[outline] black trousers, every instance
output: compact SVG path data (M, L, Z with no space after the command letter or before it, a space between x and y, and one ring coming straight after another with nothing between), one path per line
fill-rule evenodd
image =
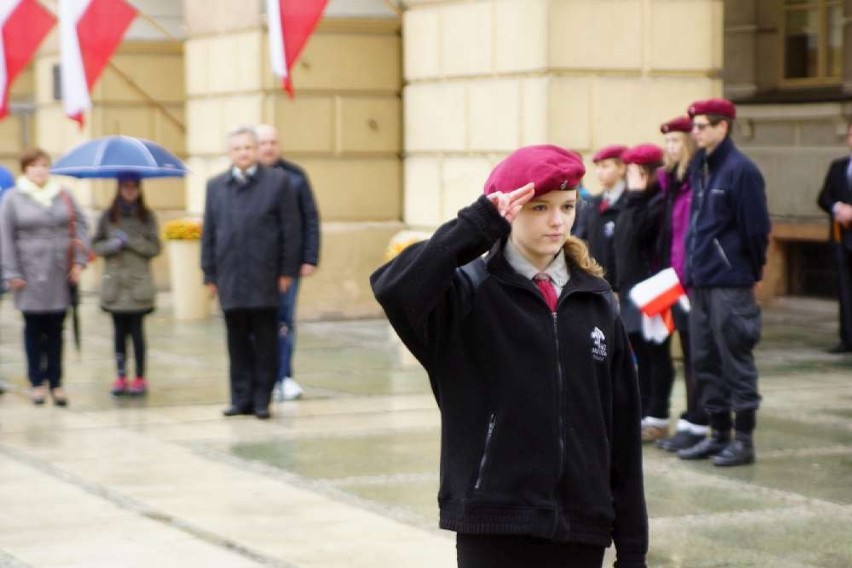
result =
M703 426L708 426L708 416L701 403L699 386L694 374L689 329L689 314L676 305L673 310L675 325L679 336L683 357L683 372L685 385L686 403L686 409L681 413L680 418L694 425Z
M601 568L605 549L601 547L571 543L557 542L525 536L479 535L457 534L457 556L458 568Z
M246 411L266 410L270 403L271 393L275 382L278 362L278 334L277 307L266 309L236 309L226 310L224 314L227 330L227 341L230 360L231 405Z
M692 310L690 320L690 327L693 367L701 392L702 403L710 418L711 428L723 430L730 427L730 412L749 416L745 425L741 427L738 419L737 430L746 431L753 427L754 412L759 406L761 398L757 388L758 375L752 351L761 337L761 313L751 288L706 288L693 290L691 296Z
M832 245L837 266L837 280L839 307L839 317L840 339L841 343L852 350L852 253L844 247L842 243L833 243Z
M634 333L629 335L632 347L636 358L642 411L642 417L648 416L656 418L665 419L669 417L670 398L674 380L674 369L671 357L670 337L660 344L645 340L641 333Z
M133 346L137 377L145 377L145 357L146 345L143 327L144 312L126 312L122 313L112 313L114 328L114 347L117 371L117 376L127 377L127 361L126 338L130 336Z
M46 380L51 389L61 386L62 368L63 328L66 311L57 312L38 313L24 312L24 341L28 367L28 377L32 387L41 386Z

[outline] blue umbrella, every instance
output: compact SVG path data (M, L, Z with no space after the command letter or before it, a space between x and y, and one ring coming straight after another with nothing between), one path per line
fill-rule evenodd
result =
M188 173L188 169L182 161L163 147L151 141L121 135L105 137L82 143L65 154L54 163L51 169L51 173L79 178L117 178L127 176L142 178L182 177Z

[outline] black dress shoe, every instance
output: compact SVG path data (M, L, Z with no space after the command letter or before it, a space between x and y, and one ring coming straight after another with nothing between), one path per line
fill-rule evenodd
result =
M267 409L258 409L254 411L255 416L259 419L264 420L268 419L272 416L271 415L270 411Z
M250 409L242 408L234 406L230 406L222 411L222 414L227 417L237 416L242 415L250 415L254 412Z
M714 466L727 467L745 465L754 463L755 459L755 453L753 444L750 439L746 439L738 437L727 445L723 451L713 458L713 462Z
M691 448L706 438L706 434L695 434L687 430L682 430L677 432L673 437L657 441L656 444L657 447L669 452L676 452L684 449Z
M852 348L842 343L840 343L831 348L826 350L827 353L832 354L840 354L852 352Z
M726 448L730 441L729 436L722 436L715 432L709 437L705 438L694 446L684 449L678 451L678 457L685 460L692 460L705 459L720 454Z

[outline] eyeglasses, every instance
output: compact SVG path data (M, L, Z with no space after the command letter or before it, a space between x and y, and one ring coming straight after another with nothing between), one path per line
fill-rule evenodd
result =
M699 123L693 122L692 124L692 128L693 130L704 131L706 128L717 125L710 122L706 123Z

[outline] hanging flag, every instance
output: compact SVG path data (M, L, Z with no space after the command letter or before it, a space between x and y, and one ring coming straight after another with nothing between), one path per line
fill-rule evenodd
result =
M66 115L83 126L84 112L91 107L90 93L133 20L138 11L124 0L59 0L60 31L61 37L61 91Z
M634 286L629 293L629 298L639 309L642 314L642 327L643 335L646 339L661 343L670 335L674 328L674 322L671 309L675 303L679 303L687 313L690 309L689 299L673 268L668 268Z
M291 77L292 68L322 16L328 0L267 0L267 11L269 34L270 60L273 73L282 79L282 87L293 97L294 93Z
M0 120L9 114L8 99L12 84L33 57L39 46L56 21L55 17L36 0L0 0L0 98Z

